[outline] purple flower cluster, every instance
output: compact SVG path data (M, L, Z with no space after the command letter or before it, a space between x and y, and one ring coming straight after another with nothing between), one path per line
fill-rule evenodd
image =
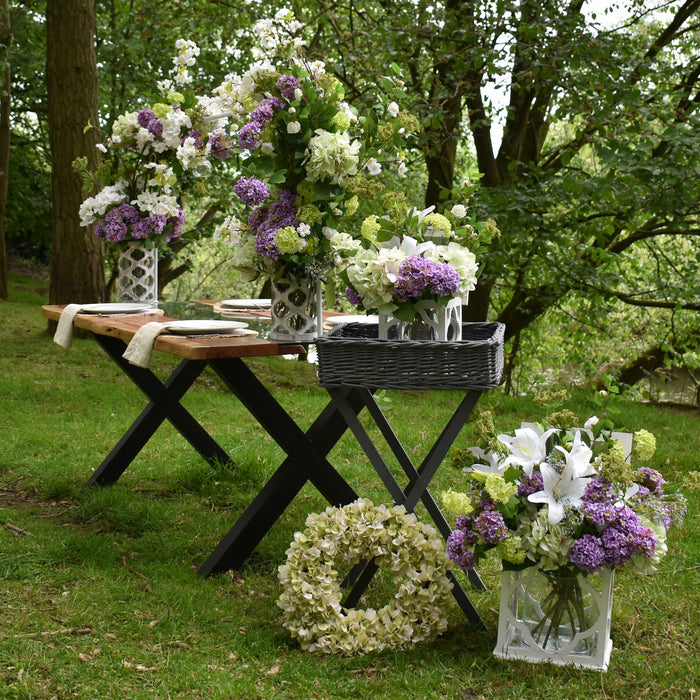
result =
M162 138L163 126L162 121L158 119L153 111L149 109L143 109L138 112L137 119L138 122L141 127L146 129L157 138Z
M656 549L657 542L653 531L643 525L639 516L628 506L616 503L616 491L612 484L597 478L589 483L585 493L582 508L585 523L593 526L596 534L588 533L578 538L569 551L569 558L572 563L584 571L593 572L604 566L614 567L624 565L635 555L652 557Z
M282 75L276 84L277 87L284 98L291 101L295 96L295 91L299 86L299 81L295 76L287 75Z
M295 205L296 193L292 190L280 190L278 199L267 207L254 209L249 216L248 223L250 230L256 237L256 253L277 260L281 253L275 242L275 235L278 230L289 226L296 227L298 224Z
M265 127L274 117L276 113L285 107L285 101L278 97L270 96L263 99L251 113L249 120L240 130L238 134L238 143L241 148L252 151L256 149L260 142L259 137Z
M167 217L163 215L155 215L143 217L132 204L121 204L108 212L104 219L95 225L94 232L98 238L103 238L112 243L122 242L130 237L136 240L145 239L152 235L158 235L164 233L168 242L181 235L185 220L184 210L180 210L176 217Z
M357 291L350 287L346 287L345 292L345 297L354 305L359 307L362 303L362 299Z
M454 296L459 288L459 274L446 263L434 262L417 254L408 257L401 263L394 289L394 295L398 301L404 302L420 298L426 291L439 297Z
M231 157L231 153L228 149L228 145L222 132L218 130L214 130L211 134L208 141L210 148L210 152L212 157L220 159L225 159Z
M186 135L181 138L181 143L184 143L187 138L190 137L194 140L194 146L198 149L202 148L204 144L201 131L196 129L190 129Z
M534 469L530 477L524 475L521 479L518 488L517 496L525 497L543 490L543 478L541 472Z
M257 207L264 203L270 195L268 187L261 181L254 177L241 177L236 183L233 188L234 193L239 197L242 202L248 206Z
M484 502L484 508L477 516L471 516L460 515L457 519L455 527L447 541L447 554L449 559L465 570L473 569L476 563L475 547L480 544L488 546L493 546L507 537L509 531L502 514L494 508L493 502Z

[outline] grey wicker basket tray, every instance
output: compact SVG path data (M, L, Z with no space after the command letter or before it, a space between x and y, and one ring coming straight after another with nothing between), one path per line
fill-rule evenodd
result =
M351 323L340 325L327 334L316 339L318 358L318 380L321 387L357 387L418 390L487 389L496 387L500 382L503 369L503 346L505 325L494 322L462 324L462 341L396 340L378 339L378 325Z

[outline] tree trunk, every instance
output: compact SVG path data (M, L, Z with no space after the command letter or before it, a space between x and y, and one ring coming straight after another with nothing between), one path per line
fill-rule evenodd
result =
M81 176L71 167L77 157L86 157L89 170L98 166L98 131L96 127L98 123L98 86L95 47L96 20L93 0L47 0L47 66L46 70L52 173L52 251L49 300L55 304L74 302L97 302L103 300L105 284L104 275L104 252L102 242L95 237L91 229L80 227L79 208L84 198Z
M2 95L0 99L0 298L8 300L8 293L7 261L5 239L5 216L9 177L10 149L11 74L10 53L12 42L12 33L9 9L9 0L1 0L0 5L0 40L5 48L5 63L3 67L3 82Z

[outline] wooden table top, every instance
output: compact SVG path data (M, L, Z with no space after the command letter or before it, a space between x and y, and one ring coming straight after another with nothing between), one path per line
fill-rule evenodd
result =
M255 336L229 336L223 335L210 337L192 336L181 336L162 334L157 337L154 344L154 349L189 360L202 360L294 354L306 354L307 350L303 345L282 344ZM139 328L149 322L158 321L178 320L161 314L127 314L107 316L92 314L76 314L73 327L84 329L96 334L118 338L128 343ZM42 315L52 321L58 321L65 305L42 305Z

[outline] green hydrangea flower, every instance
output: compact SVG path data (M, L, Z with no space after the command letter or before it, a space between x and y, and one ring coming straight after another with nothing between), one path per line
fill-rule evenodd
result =
M511 497L517 493L517 485L512 482L506 482L502 475L494 473L487 476L485 482L485 489L494 502L504 504L508 503Z
M634 447L634 454L640 461L645 462L649 460L654 454L656 450L656 438L651 432L642 429L635 432L633 441Z

